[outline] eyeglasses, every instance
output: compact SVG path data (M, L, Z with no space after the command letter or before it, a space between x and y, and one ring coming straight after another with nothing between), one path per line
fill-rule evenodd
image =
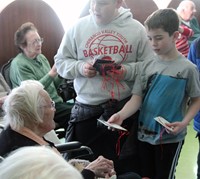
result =
M41 106L38 107L43 107L55 109L55 102L53 101L51 101L51 105Z
M51 108L55 108L55 102L53 101L51 101Z
M28 43L34 46L41 45L44 41L44 39L42 38L38 39L36 39L32 42Z

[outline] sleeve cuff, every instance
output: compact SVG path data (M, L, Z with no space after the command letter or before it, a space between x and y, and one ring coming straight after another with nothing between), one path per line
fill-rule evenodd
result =
M84 178L85 179L94 179L95 178L95 174L91 171L87 169L83 169L81 173Z

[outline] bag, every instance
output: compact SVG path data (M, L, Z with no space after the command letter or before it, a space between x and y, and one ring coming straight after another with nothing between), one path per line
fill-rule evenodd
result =
M60 85L57 90L58 90L58 94L62 97L63 101L66 102L72 99L75 101L76 96L76 92L75 92L73 84L73 80L71 80L65 79L63 83L61 84Z

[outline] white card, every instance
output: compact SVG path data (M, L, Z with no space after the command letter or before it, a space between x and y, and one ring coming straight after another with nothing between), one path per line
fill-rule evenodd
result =
M168 130L172 132L173 130L173 128L171 127L169 127L165 124L169 124L169 122L167 120L160 116L156 117L154 119Z
M106 126L112 128L119 130L127 131L128 130L124 128L117 124L112 123L108 123L107 121L99 119L97 119L97 120Z

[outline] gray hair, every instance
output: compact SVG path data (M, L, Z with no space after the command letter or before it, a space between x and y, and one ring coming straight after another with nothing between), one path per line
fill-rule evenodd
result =
M30 147L23 147L18 149L13 152L6 158L0 163L0 178L5 179L40 179L83 179L79 171L72 166L58 154L56 153L51 149L44 146L34 146Z
M25 22L27 23L22 24L15 33L14 37L15 45L19 48L17 49L21 52L23 52L23 51L20 46L26 47L27 46L27 42L25 38L26 34L30 31L34 31L37 32L37 29L34 24L30 22Z
M179 13L183 11L185 9L191 4L195 5L193 1L191 0L184 0L182 1L181 1L177 8L177 12Z
M33 127L39 123L43 123L43 119L44 109L38 106L42 106L47 103L46 102L41 92L44 91L43 86L40 82L33 80L26 80L28 81L23 81L20 86L13 89L6 99L4 103L3 108L5 112L5 114L4 118L7 123L8 124L14 129L18 130L22 127L32 126Z

